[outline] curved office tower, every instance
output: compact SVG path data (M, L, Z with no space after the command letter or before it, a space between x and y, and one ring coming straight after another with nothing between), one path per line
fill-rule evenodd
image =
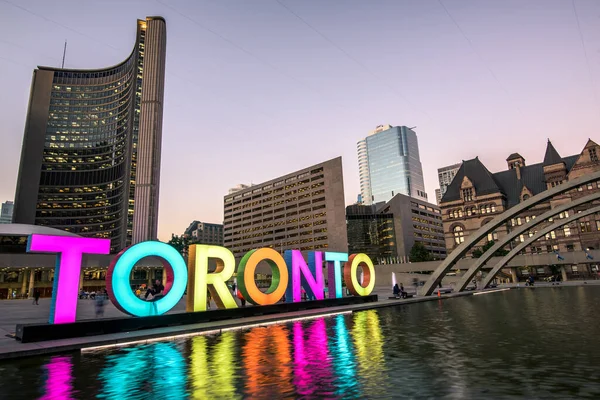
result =
M85 236L111 239L111 252L116 252L130 244L157 238L157 224L166 46L166 23L162 17L149 17L144 20L138 20L135 46L130 56L117 66L94 70L79 70L39 67L34 71L22 150L13 219L14 223L22 223L49 226Z

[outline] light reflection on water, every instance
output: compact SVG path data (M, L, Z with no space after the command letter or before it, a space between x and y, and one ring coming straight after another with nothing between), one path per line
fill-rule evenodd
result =
M547 398L599 397L600 379L597 366L600 362L600 352L596 336L600 329L597 311L600 304L600 287L517 290L489 295L416 304L239 331L230 331L217 336L203 336L97 352L26 359L8 363L0 363L0 397L13 398L73 399L103 398L107 399L188 398L202 399L281 398L506 398L510 397Z

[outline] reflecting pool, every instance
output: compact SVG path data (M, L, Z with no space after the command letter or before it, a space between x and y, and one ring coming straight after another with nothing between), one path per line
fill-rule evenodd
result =
M516 290L380 309L242 330L228 331L216 336L205 336L106 350L58 355L0 363L0 398L82 399L93 398L113 399L246 398L475 398L600 398L600 348L598 344L600 287L560 287Z

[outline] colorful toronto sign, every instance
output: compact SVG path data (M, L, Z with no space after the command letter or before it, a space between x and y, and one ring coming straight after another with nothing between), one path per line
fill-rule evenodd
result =
M155 241L148 241L133 245L117 254L111 262L106 275L106 285L110 300L122 312L139 317L143 317L164 314L173 308L187 291L186 311L190 312L207 311L207 293L211 292L212 298L220 309L238 308L237 304L226 283L235 273L235 258L231 251L221 246L196 244L189 246L187 267L183 257L170 245ZM323 264L327 265L327 285L329 298L342 298L342 277L351 295L366 296L372 293L375 283L375 269L368 255L315 251L309 252L307 261L299 250L286 250L283 256L271 248L260 248L248 252L239 262L237 274L238 290L249 303L256 305L268 305L278 303L284 296L287 303L300 302L302 288L311 299L324 300L324 287ZM57 253L49 324L75 323L82 258L83 254L110 254L110 239L39 235L35 234L28 238L27 252ZM156 257L162 260L166 276L164 296L154 301L145 301L136 296L130 286L131 272L137 263L147 257ZM272 274L271 285L264 291L260 290L255 281L255 269L264 261L270 266ZM213 272L209 272L209 259L215 259L217 267ZM362 283L358 278L358 268L362 270Z

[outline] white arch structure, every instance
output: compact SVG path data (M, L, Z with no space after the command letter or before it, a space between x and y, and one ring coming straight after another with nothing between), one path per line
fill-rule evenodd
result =
M466 240L453 250L450 254L433 273L421 290L421 294L426 295L431 295L436 287L441 281L446 274L458 260L462 258L467 252L481 240L486 237L488 233L492 232L507 221L524 211L581 185L596 181L600 179L600 170L568 181L535 195L502 213L494 218L488 223L466 238Z
M600 206L597 206L575 214L566 219L557 221L557 222L544 228L514 248L496 264L484 279L483 284L484 288L488 286L501 269L525 248L546 234L552 231L579 219L595 213L600 212Z
M494 245L489 249L468 269L455 286L455 290L459 291L463 291L475 275L494 255L498 250L502 249L514 239L530 231L537 226L546 222L546 220L572 208L600 199L600 191L593 194L583 197L571 202L556 207L538 216L527 223L513 230L500 240L494 243Z

